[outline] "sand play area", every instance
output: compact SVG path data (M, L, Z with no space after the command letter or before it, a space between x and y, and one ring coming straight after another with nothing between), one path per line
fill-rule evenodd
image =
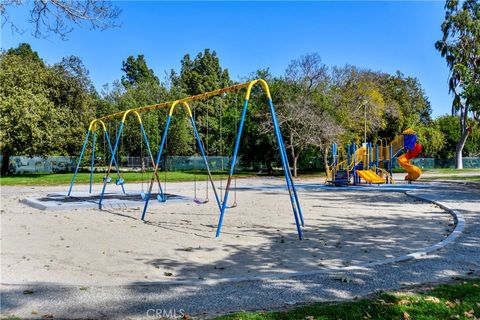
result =
M41 197L53 192L65 192L67 187L2 187L1 217L2 229L2 284L57 283L77 285L113 285L186 280L204 280L299 272L357 266L407 254L442 241L449 235L454 225L453 219L447 212L433 204L412 198L401 192L386 192L375 190L361 191L327 188L317 181L300 180L298 190L305 220L304 241L298 240L287 190L283 186L282 178L249 178L238 180L238 207L227 210L220 239L214 238L219 212L214 200L200 206L189 199L193 196L192 183L169 183L167 192L190 197L184 200L161 203L153 200L144 223L140 220L142 201L135 207L111 207L101 211L96 208L87 208L49 211L32 208L19 201L28 197ZM77 185L74 191L86 191L87 185ZM125 185L130 190L140 190L140 185Z

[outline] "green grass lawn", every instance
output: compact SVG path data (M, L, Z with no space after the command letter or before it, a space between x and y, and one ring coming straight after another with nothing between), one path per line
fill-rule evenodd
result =
M423 319L475 319L480 317L480 279L466 280L455 284L439 285L429 291L420 293L378 293L374 298L348 302L328 304L320 303L296 308L288 311L268 312L245 312L214 318L218 320L236 319L241 320L306 319L304 320L323 319L394 319L412 320Z
M73 173L66 173L46 174L37 173L33 174L24 174L0 177L0 185L6 186L11 185L64 185L69 184L73 176ZM196 175L192 172L167 172L166 177L168 182L175 182L194 181ZM121 174L127 183L147 181L151 178L151 172L143 174L139 172L126 172ZM89 183L90 175L89 173L78 173L75 184L82 184ZM103 181L104 173L94 173L93 179L94 183L100 183ZM197 173L196 176L197 181L201 181L206 179L207 175L203 173ZM220 175L219 173L213 173L213 178L217 180L223 176L223 180L227 178L227 174ZM254 176L254 173L242 173L237 173L237 177L243 177ZM159 172L162 181L164 180L165 176L163 172ZM114 183L117 174L112 174L112 182Z

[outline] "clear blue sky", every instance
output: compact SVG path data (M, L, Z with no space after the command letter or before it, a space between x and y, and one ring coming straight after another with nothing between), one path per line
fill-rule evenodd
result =
M194 55L206 48L216 49L223 67L228 68L232 77L237 80L260 68L269 67L273 75L281 75L291 60L309 52L318 52L327 66L351 64L375 70L393 73L397 70L419 79L431 102L434 117L449 112L452 98L447 93L448 70L445 62L434 48L434 42L441 37L440 25L444 17L443 2L209 2L151 2L116 2L123 12L120 17L122 27L105 31L91 31L87 28L76 28L66 42L53 35L48 39L36 39L30 36L30 29L22 35L11 33L10 29L4 28L1 33L1 47L6 49L27 41L49 63L55 63L65 56L73 54L80 57L90 71L90 75L97 88L121 77L121 62L131 55L144 54L149 65L162 80L167 70L179 68L179 63L185 52ZM11 18L25 28L32 28L25 23L28 18L27 8L21 8L10 11Z

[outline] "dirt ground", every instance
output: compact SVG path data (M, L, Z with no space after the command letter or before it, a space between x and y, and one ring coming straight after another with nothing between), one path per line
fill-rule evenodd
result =
M448 213L434 205L414 199L400 192L358 191L324 188L320 182L318 188L310 186L319 180L307 179L299 181L299 195L305 220L304 241L298 240L288 195L281 178L250 178L238 180L238 207L227 210L221 237L216 240L215 233L219 212L214 200L201 206L191 201L158 203L153 200L144 223L139 218L143 208L141 200L137 208L99 210L88 209L40 211L19 202L26 197L40 197L52 192L66 191L66 187L1 187L1 282L8 284L47 282L81 285L112 285L190 279L211 279L316 270L360 265L402 255L439 242L447 236L453 227L453 219ZM192 196L193 183L169 183L168 193ZM128 186L129 190L141 190L138 186ZM76 190L87 189L86 185L76 186ZM302 189L302 183L311 185Z

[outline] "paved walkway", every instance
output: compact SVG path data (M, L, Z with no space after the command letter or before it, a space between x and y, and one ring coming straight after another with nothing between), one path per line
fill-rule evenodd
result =
M156 311L160 314L180 315L185 312L189 314L211 316L216 314L244 310L279 309L302 303L348 299L369 294L378 290L389 290L424 283L447 281L453 277L469 275L480 276L480 190L478 184L451 184L449 188L434 188L414 191L414 194L440 202L462 213L466 221L466 226L459 238L445 247L428 255L413 260L392 264L382 265L356 270L326 272L278 279L197 284L148 284L141 282L125 286L94 286L84 287L49 284L25 285L2 285L1 308L3 315L14 314L23 317L35 317L32 312L42 315L52 315L57 318L150 318Z

